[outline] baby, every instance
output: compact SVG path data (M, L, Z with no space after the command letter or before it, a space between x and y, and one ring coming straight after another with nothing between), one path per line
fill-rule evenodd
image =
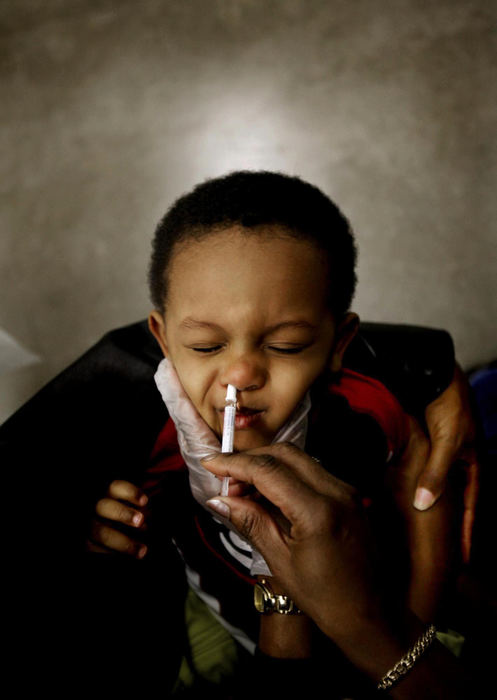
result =
M154 449L148 475L140 490L126 482L115 482L110 496L139 506L149 498L151 510L169 512L154 526L160 537L172 538L183 558L190 587L235 640L252 654L257 647L269 656L303 658L311 655L313 630L305 615L258 615L251 601L256 574L251 547L227 526L220 511L213 513L206 502L213 492L193 498L186 475L190 464L189 449L207 429L209 450L219 449L228 383L236 387L238 403L233 450L255 450L273 443L300 410L301 447L332 472L355 487L372 514L371 521L380 520L386 551L402 543L408 555L402 563L407 576L395 578L396 595L409 597L412 610L423 619L430 620L435 613L449 566L452 521L447 494L428 512L417 512L411 505L415 483L426 458L423 435L382 384L358 373L342 369L345 351L358 330L359 318L350 309L356 282L356 250L349 224L336 206L321 191L299 179L269 172L239 172L201 184L176 202L156 228L149 279L154 308L148 324L168 362L168 370L177 385L173 393L193 407L193 422L186 428L171 411ZM403 514L398 539L385 534L397 520L396 510ZM258 498L241 484L232 483L230 493ZM271 581L274 592L285 596L284 581ZM105 509L99 513L110 520L120 519ZM143 525L143 515L137 509L135 525Z

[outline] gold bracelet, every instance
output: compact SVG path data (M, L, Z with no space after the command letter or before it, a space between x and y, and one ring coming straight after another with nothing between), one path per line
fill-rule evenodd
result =
M432 623L428 628L421 636L414 645L400 660L393 668L386 673L377 686L377 690L385 690L389 688L407 673L426 650L431 645L435 638L436 628Z

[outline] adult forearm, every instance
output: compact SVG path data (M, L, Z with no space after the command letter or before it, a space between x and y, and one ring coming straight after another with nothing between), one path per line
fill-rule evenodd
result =
M303 613L289 614L271 612L269 613L261 613L260 617L259 648L262 653L271 657L283 659L301 659L310 658L311 652L312 621ZM274 577L258 577L261 585L258 591L266 590L270 592L272 596L286 595L284 586Z
M333 630L333 640L351 662L377 685L386 674L405 656L427 629L426 625L410 613L406 613L405 620L388 623L385 618L356 620L344 635L339 635ZM402 700L417 700L421 697L425 700L445 700L449 697L453 700L469 698L470 682L456 658L435 639L419 656L410 669L385 691L385 695Z
M292 658L296 659L309 658L311 654L311 621L306 615L282 615L274 614L272 615L261 615L261 621L259 639L259 648L264 654L277 658Z
M399 601L393 603L377 575L376 558L371 555L376 546L369 520L352 488L329 474L309 457L290 445L264 447L265 453L222 455L205 462L219 477L228 475L254 485L280 512L277 518L259 502L238 498L224 498L221 505L229 507L230 519L240 533L257 547L294 601L334 643L357 669L365 674L376 684L401 660L425 631L425 624L408 612L399 615ZM469 697L467 680L457 660L434 639L427 650L424 644L422 655L416 655L415 664L386 692L400 700L424 698L439 699ZM209 504L215 511L219 503L210 500Z

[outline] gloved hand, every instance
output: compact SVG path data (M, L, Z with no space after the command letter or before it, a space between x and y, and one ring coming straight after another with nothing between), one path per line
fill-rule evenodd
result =
M221 444L217 437L201 417L184 390L181 384L175 369L169 359L165 358L160 362L154 378L158 389L167 408L169 415L175 423L180 450L189 472L189 477L192 493L197 502L203 505L207 499L219 494L221 482L201 465L200 460L210 454L221 451Z

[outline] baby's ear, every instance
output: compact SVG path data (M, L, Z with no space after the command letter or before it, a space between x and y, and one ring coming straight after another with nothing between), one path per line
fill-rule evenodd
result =
M159 311L155 310L149 314L148 321L148 326L150 331L154 336L160 346L165 357L168 357L168 348L165 330L165 322L162 314Z
M348 346L358 332L359 324L359 318L357 314L348 312L338 325L336 331L336 336L334 346L328 365L332 373L339 372L342 367L343 357Z

